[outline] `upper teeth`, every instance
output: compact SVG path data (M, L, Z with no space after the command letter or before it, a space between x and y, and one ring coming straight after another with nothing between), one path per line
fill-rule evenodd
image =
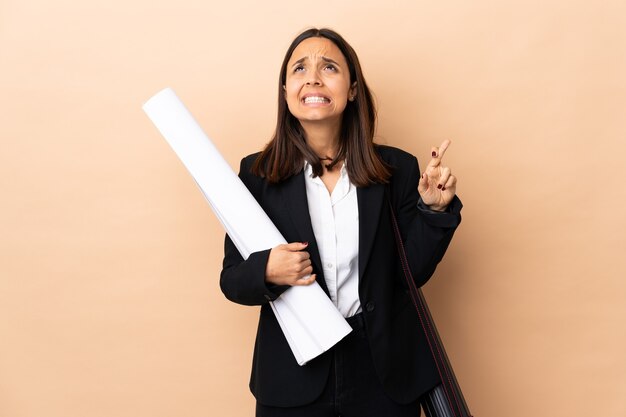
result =
M309 96L311 97L306 97L304 100L305 103L321 103L329 101L327 98L323 97L313 96Z

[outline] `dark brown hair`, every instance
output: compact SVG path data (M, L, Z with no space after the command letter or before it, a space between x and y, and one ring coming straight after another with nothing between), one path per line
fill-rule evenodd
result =
M356 82L356 96L354 101L349 101L343 113L338 154L328 166L331 170L340 160L345 160L350 181L358 186L365 186L375 183L387 183L390 176L389 167L383 162L375 151L373 142L376 120L376 110L371 93L365 81L358 58L354 50L339 34L332 30L312 28L305 31L296 37L288 49L281 66L278 89L278 109L276 129L271 140L256 160L251 170L254 174L265 178L272 183L277 183L299 173L303 168L305 159L311 164L315 176L322 176L323 170L320 158L306 143L303 129L300 123L289 111L283 90L286 80L286 68L294 50L303 40L314 37L322 37L330 40L340 49L348 64L351 86Z

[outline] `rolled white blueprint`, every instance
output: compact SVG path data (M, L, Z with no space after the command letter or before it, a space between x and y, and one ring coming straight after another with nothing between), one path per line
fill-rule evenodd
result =
M271 248L287 242L242 182L227 163L184 105L171 89L166 88L149 99L142 107L191 174L228 234L245 260L251 253ZM312 285L291 287L276 300L270 303L283 332L299 365L303 365L333 346L350 332L351 328L318 284L314 281Z

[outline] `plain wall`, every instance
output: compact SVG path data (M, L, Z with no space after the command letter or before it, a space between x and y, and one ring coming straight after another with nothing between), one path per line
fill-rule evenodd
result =
M621 1L394 1L323 1L300 3L275 1L140 1L0 0L0 417L78 417L253 416L254 401L247 388L258 308L235 305L225 300L218 287L224 233L188 173L140 108L144 101L166 86L173 87L235 170L242 156L260 149L269 140L275 121L278 67L293 36L311 25L337 29L355 47L379 107L378 142L404 148L426 163L432 146L449 137L453 142L445 160L459 179L458 192L465 205L462 226L425 292L470 407L477 417L626 416L626 286L625 277L626 193L623 170L626 147L626 4Z

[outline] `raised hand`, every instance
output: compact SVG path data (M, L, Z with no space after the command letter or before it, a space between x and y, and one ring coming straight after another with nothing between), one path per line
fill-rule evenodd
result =
M308 285L314 282L316 278L315 274L310 275L312 272L312 266L309 253L305 251L308 244L306 243L293 242L293 243L279 245L273 248L270 252L266 268L266 281L278 285L288 285L292 286L299 285Z
M450 168L442 165L442 159L447 149L451 145L451 140L445 140L439 148L432 147L432 158L422 175L419 181L418 190L423 202L433 210L438 211L444 211L455 196L457 178L451 174Z

